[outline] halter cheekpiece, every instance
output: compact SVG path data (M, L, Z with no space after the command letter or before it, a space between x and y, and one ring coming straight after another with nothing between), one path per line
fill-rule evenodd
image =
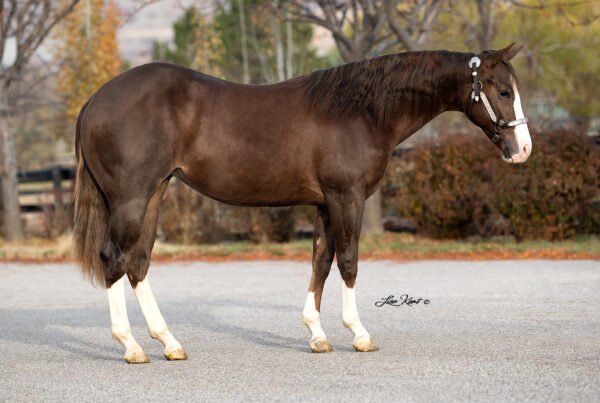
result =
M494 125L494 134L491 140L494 144L499 142L501 133L506 129L527 123L528 119L524 117L507 123L502 118L498 119L496 116L488 99L483 91L483 85L479 78L477 70L481 63L481 59L476 55L469 60L469 67L471 68L473 81L471 97L468 112L468 116L471 120L471 107L474 102L478 102L480 98L488 114Z

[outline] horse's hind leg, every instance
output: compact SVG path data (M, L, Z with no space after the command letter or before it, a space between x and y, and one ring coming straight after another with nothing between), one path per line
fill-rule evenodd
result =
M160 341L164 347L164 356L169 360L186 360L187 356L182 347L170 332L164 319L160 311L149 284L147 277L134 287L134 291L137 298L148 327L149 332L151 337Z
M104 267L111 321L112 336L119 341L125 349L124 359L129 363L145 363L149 361L143 350L133 337L127 315L126 304L124 292L124 275L127 270L127 264L131 259L132 252L139 239L144 210L146 206L145 200L131 199L124 203L116 204L111 210L108 230L100 254Z
M315 218L313 237L313 260L312 258L313 271L310 285L303 312L303 322L307 327L311 333L311 339L309 345L312 351L317 353L322 352L328 352L332 351L326 336L321 327L320 320L320 310L321 298L325 281L330 271L335 251L333 237L329 218L329 214L326 207L317 207L317 212Z
M183 360L187 359L187 355L179 343L171 334L157 304L150 286L147 275L152 248L155 240L160 203L169 181L165 180L149 202L144 219L142 231L129 265L128 270L128 275L144 317L147 323L148 329L151 337L160 341L164 347L164 356L169 360Z
M122 277L117 281L107 290L108 294L109 306L111 322L111 329L113 337L119 341L124 346L125 350L124 358L129 363L145 363L149 362L148 358L139 344L135 340L132 334L130 325L127 314L124 290L124 278Z

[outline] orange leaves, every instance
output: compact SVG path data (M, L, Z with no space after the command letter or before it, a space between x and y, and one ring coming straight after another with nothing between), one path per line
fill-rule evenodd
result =
M79 3L72 14L67 17L57 28L56 33L57 47L55 53L55 58L61 67L58 76L58 92L65 97L67 117L74 122L78 115L80 108L86 101L99 87L122 71L122 62L116 37L121 17L121 12L116 4L111 1L105 4L104 0L87 0Z

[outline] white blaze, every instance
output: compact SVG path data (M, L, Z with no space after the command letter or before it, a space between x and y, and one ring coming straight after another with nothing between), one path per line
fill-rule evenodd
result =
M527 124L519 124L514 129L514 133L518 151L517 154L512 155L509 162L525 162L528 158L532 149L532 143ZM514 92L514 102L513 106L516 120L524 118L524 115L521 103L520 95L518 90L516 81L511 77L512 84Z

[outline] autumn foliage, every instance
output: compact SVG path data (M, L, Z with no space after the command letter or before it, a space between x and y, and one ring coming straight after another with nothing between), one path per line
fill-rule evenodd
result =
M384 199L389 209L402 216L408 216L415 220L421 232L437 238L460 238L474 235L484 237L507 235L520 239L542 238L551 240L562 239L578 234L600 233L600 149L584 134L571 131L562 130L532 134L533 152L526 164L514 165L503 162L500 157L500 151L489 143L483 135L476 136L463 134L444 135L444 142L422 144L403 158L394 158L390 164L384 189Z
M102 0L89 0L89 10L84 2L80 2L72 13L60 23L56 31L57 48L55 54L60 67L58 75L58 92L66 98L66 115L71 121L75 121L82 106L87 100L99 87L122 71L122 62L116 37L120 23L121 13L117 5L113 1L106 2Z

